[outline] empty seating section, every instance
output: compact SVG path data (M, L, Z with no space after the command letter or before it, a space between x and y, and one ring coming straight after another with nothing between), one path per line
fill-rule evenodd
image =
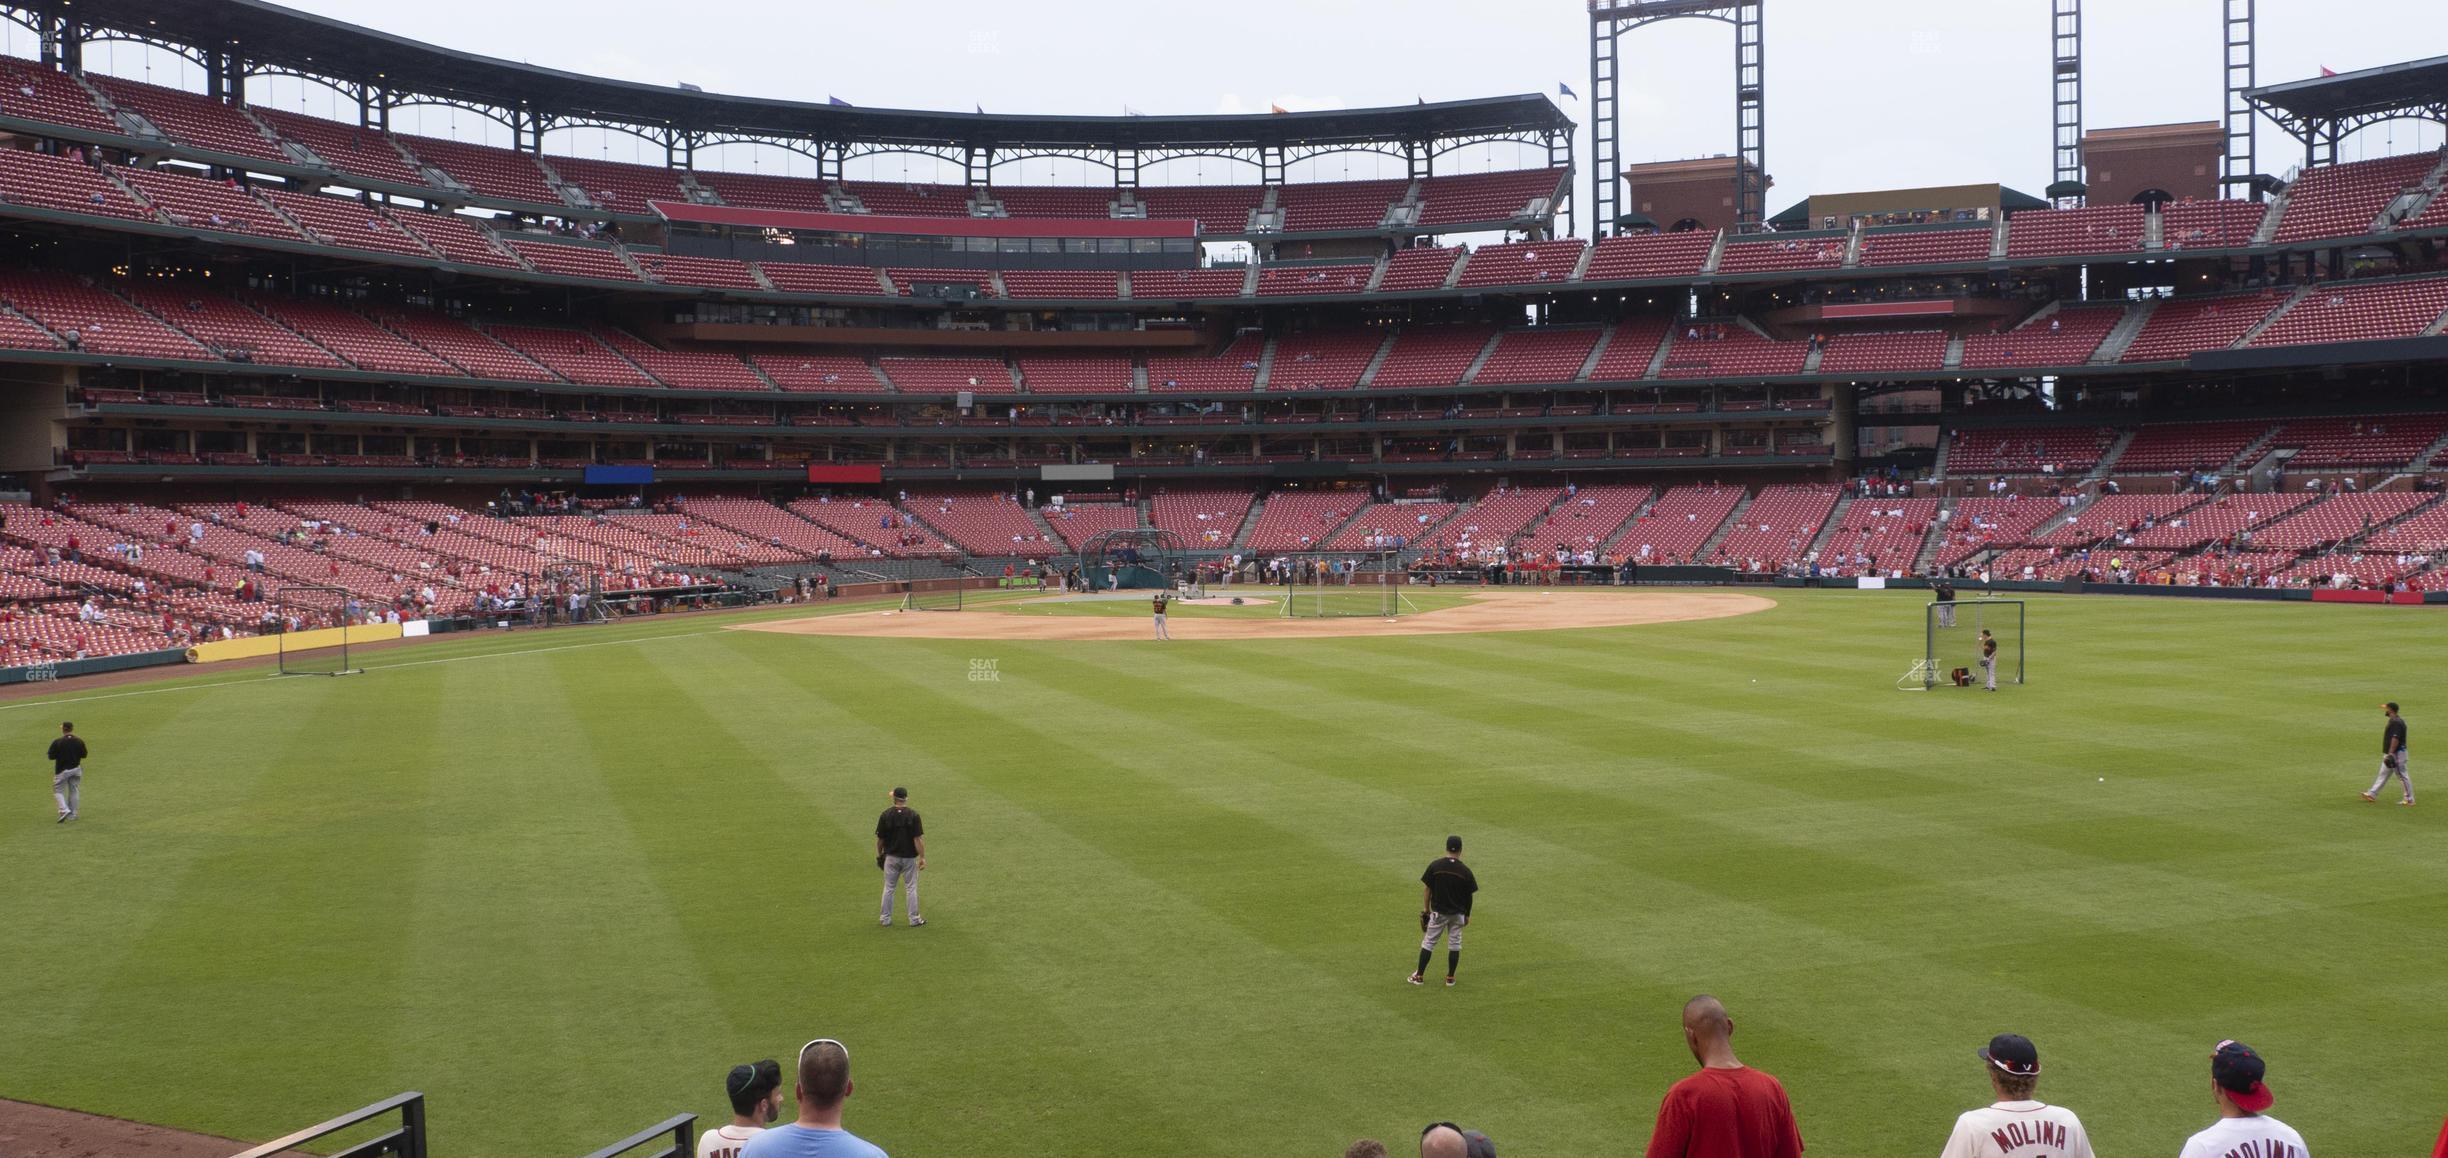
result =
M1568 382L1574 380L1604 331L1596 328L1542 329L1506 331L1472 380L1477 384L1490 385Z
M1720 257L1716 272L1723 274L1769 271L1832 269L1842 266L1847 240L1839 235L1818 235L1809 237L1727 243Z
M2368 550L2389 552L2430 553L2448 550L2448 502L2429 506L2374 534L2365 544Z
M650 387L656 384L649 376L587 333L568 329L498 324L487 327L489 335L575 384L626 387Z
M2302 172L2288 190L2288 200L2274 238L2281 244L2315 238L2355 236L2373 232L2375 219L2395 197L2420 183L2428 172L2439 163L2441 156L2437 151L2310 168Z
M1696 276L1702 271L1719 235L1714 231L1693 230L1680 232L1618 236L1600 240L1584 274L1584 281L1603 281Z
M2315 287L2300 296L2272 323L2247 344L2253 347L2404 338L2420 335L2448 311L2448 276L2422 279L2361 284L2341 283Z
M2251 544L2257 550L2309 551L2373 533L2375 540L2384 535L2389 524L2432 501L2431 495L2408 492L2384 492L2376 493L2344 493L2324 497L2301 508L2272 525L2256 527Z
M1774 485L1762 488L1731 531L1716 545L1715 559L1772 568L1804 560L1816 536L1824 527L1840 494L1834 486L1816 484Z
M1830 338L1822 354L1818 368L1821 373L1916 372L1934 371L1943 368L1949 336L1943 331L1923 331L1843 333Z
M0 200L33 208L134 220L153 220L152 211L130 199L124 191L96 169L76 161L16 150L0 151ZM5 109L5 93L0 93L0 111Z
M262 195L306 232L318 244L380 252L428 260L435 256L379 207L352 200L267 190Z
M1452 548L1465 553L1512 543L1532 523L1541 519L1563 497L1562 487L1553 486L1502 488L1488 493L1412 545L1427 549Z
M1488 344L1495 331L1478 325L1453 327L1420 327L1403 330L1396 338L1370 383L1374 389L1451 386L1460 383L1462 376Z
M2403 468L2448 431L2448 416L2434 415L2385 415L2356 418L2324 418L2290 421L2280 428L2269 444L2274 448L2294 448L2297 452L2287 462L2287 470L2343 468Z
M114 77L88 73L87 77L116 107L137 113L176 143L229 155L287 163L291 159L242 111L211 97Z
M438 312L404 307L389 307L377 313L375 319L387 328L448 361L476 377L520 381L553 381L552 373L463 322Z
M1258 296L1328 294L1350 294L1364 292L1375 271L1372 265L1325 265L1321 266L1264 266L1260 268L1256 288Z
M1149 219L1190 220L1197 222L1202 234L1239 234L1247 231L1250 213L1261 205L1265 196L1265 187L1253 185L1226 185L1222 186L1142 186L1132 194Z
M650 214L649 200L684 202L688 200L675 171L664 167L546 154L540 160L560 176L564 184L582 190L593 203L607 210L628 214Z
M1646 378L1660 348L1668 339L1671 323L1664 319L1626 319L1616 325L1592 371L1592 381L1632 381Z
M913 268L890 268L886 272L897 294L912 297L916 292L915 286L921 283L938 285L974 286L981 296L992 296L994 275L991 271L963 269Z
M1863 266L1884 266L1986 262L1990 254L1995 233L1989 228L1956 228L1931 230L1865 231L1860 242L1859 264Z
M1135 300L1159 300L1242 296L1249 274L1245 268L1216 268L1194 270L1136 271L1132 273L1132 295Z
M651 279L670 284L753 291L762 291L765 287L746 262L730 259L664 254L638 254L635 259Z
M1191 548L1202 550L1223 550L1230 546L1247 518L1255 496L1246 490L1188 490L1162 492L1150 499L1150 521L1155 527L1172 532Z
M132 283L126 291L133 302L225 357L241 353L255 363L334 368L345 364L325 350L232 299L176 285Z
M876 499L844 499L829 501L819 498L801 498L790 503L787 508L794 514L846 538L864 548L858 553L872 557L923 557L954 553L956 549L932 532L909 523L909 517L886 502Z
M393 209L393 218L449 261L506 268L523 268L519 259L500 246L489 231L472 220L453 214Z
M1132 359L1124 353L1071 353L1022 354L1016 358L1024 385L1031 393L1054 394L1114 394L1131 392L1135 386Z
M2077 547L2101 543L2122 532L2138 533L2204 501L2200 495L2169 495L2111 494L2102 496L2076 512L2062 525L2030 541L2043 546Z
M1390 206L1404 196L1411 182L1406 179L1341 182L1293 183L1279 187L1276 205L1283 215L1282 230L1288 232L1371 230L1382 224Z
M1388 260L1386 270L1378 285L1381 292L1404 292L1441 288L1446 284L1456 264L1467 252L1460 248L1418 247L1395 251Z
M749 357L757 369L783 389L789 391L855 393L882 393L888 388L862 356L828 353L755 353Z
M190 229L249 234L290 241L305 240L261 200L233 187L171 172L120 167L115 170L117 176L155 206L170 224Z
M496 199L561 208L566 204L561 194L551 186L531 155L506 149L465 142L399 134L398 138L421 162L441 170L471 192Z
M0 302L61 336L78 331L70 347L91 353L139 357L204 360L211 357L202 347L102 289L88 287L61 273L0 273Z
M1858 498L1835 517L1836 529L1821 552L1822 564L1856 569L1863 573L1910 572L1937 518L1941 500L1928 498L1864 497Z
M2117 473L2177 471L2219 470L2270 430L2270 423L2259 421L2158 424L2142 426L2111 467Z
M1365 494L1355 492L1280 491L1267 497L1248 538L1248 550L1257 553L1316 550L1346 521L1367 503Z
M1441 502L1399 502L1374 504L1363 508L1339 531L1322 545L1329 550L1409 549L1425 539L1457 510L1456 504Z
M2229 295L2204 299L2163 301L2158 304L2119 360L2126 363L2181 359L2197 352L2227 348L2282 304L2283 299L2272 291L2258 294Z
M425 376L459 377L462 371L412 343L349 310L328 303L271 295L248 297L248 304L298 333L312 336L315 341L360 368L372 372Z
M884 296L888 293L875 268L761 260L758 267L777 290L787 293Z
M1099 534L1110 531L1134 529L1140 526L1139 512L1136 503L1076 503L1058 507L1048 506L1040 509L1039 514L1065 546L1075 551Z
M1688 563L1744 497L1744 488L1707 484L1692 484L1673 487L1660 496L1652 509L1618 537L1614 552L1627 559L1645 563Z
M2281 517L2317 497L2309 494L2226 494L2197 507L2169 517L2154 526L2133 533L2132 544L2142 549L2187 550L2214 544L2226 544L2244 532L2253 531L2266 522Z
M1116 192L1111 187L1061 186L992 186L986 191L989 198L1000 203L1008 216L1015 218L1086 219L1091 220L1109 219Z
M2137 204L2117 204L2053 210L2026 210L2008 218L2008 258L2019 258L2055 255L2123 252L2141 249L2145 222L2145 208Z
M866 553L855 540L759 499L690 497L683 506L688 516L750 536L762 543L774 544L808 558L828 555L845 560L860 557Z
M574 243L535 241L513 237L503 239L510 249L540 273L598 280L634 282L639 280L637 272L613 249Z
M2448 228L2448 196L2434 195L2418 214L2399 222L2396 227L2399 232L2428 231Z
M0 305L0 348L53 351L62 348L60 340L25 318Z
M828 211L827 183L814 179L765 174L726 172L699 169L693 171L692 178L699 187L712 190L724 204L731 206L821 212Z
M1418 223L1425 225L1445 225L1512 220L1530 214L1534 201L1553 202L1568 169L1552 168L1432 177L1421 181Z
M428 178L411 166L383 132L315 117L257 107L252 112L286 139L304 146L337 172L404 185L425 186Z
M1739 325L1726 325L1720 337L1678 335L1659 374L1660 378L1695 378L1772 376L1800 374L1809 353L1807 342L1779 342Z
M2116 440L2116 431L2101 426L1962 429L1953 431L1947 455L1947 473L1956 476L1980 476L2041 473L2043 466L2053 466L2055 475L2077 475L2089 472Z
M900 507L972 555L1047 557L1060 550L1022 504L1007 494L912 493Z
M970 190L964 187L903 182L845 181L842 187L870 214L893 216L967 217L971 215Z
M1259 361L1267 340L1258 334L1246 334L1238 337L1222 351L1213 356L1151 354L1147 356L1147 381L1150 392L1187 391L1218 392L1245 392L1254 390Z
M1656 492L1649 486L1618 484L1578 485L1545 516L1524 527L1516 537L1535 549L1551 549L1557 546L1597 550L1647 505Z
M1097 270L1047 270L1043 271L1006 271L1001 276L1007 293L1014 298L1099 300L1114 299L1119 296L1118 276L1113 272Z
M2238 247L2250 244L2266 216L2269 206L2256 201L2222 199L2207 201L2183 201L2164 204L2160 207L2162 242L2170 250Z
M1963 369L1980 369L2010 366L2061 366L2085 364L2125 314L2124 307L2107 306L2084 308L2063 308L2004 333L1967 336L1964 342Z
M1949 567L1991 548L2018 545L2029 540L2031 533L2064 510L2052 500L2009 496L2004 498L1972 498L1956 500L1940 515L1939 547L1932 560L1933 566Z
M125 131L95 103L90 94L68 75L39 63L18 58L0 58L0 115L88 131L118 135Z
M763 391L771 387L735 355L720 352L662 349L615 327L599 324L589 330L593 337L666 384L679 389Z
M953 394L965 391L983 394L1010 394L1016 391L1009 369L998 359L971 357L939 357L917 358L886 356L877 360L885 376L902 393Z
M1588 243L1578 238L1554 241L1516 243L1480 247L1471 254L1457 284L1466 287L1501 285L1557 283L1569 280Z
M1384 341L1381 331L1363 331L1344 331L1279 338L1268 373L1267 390L1273 392L1353 389Z

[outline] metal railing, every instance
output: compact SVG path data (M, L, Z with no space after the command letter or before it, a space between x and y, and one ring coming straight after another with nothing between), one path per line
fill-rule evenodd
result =
M584 1158L614 1158L638 1147L669 1139L671 1144L637 1158L691 1158L694 1152L696 1114L680 1114L589 1154Z
M298 1147L303 1144L364 1123L397 1109L401 1114L399 1128L331 1154L332 1158L427 1158L424 1094L411 1090L250 1149L233 1158L267 1158Z

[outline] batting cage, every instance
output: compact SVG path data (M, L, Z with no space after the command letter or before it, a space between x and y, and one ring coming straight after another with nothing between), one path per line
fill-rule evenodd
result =
M1999 686L2025 683L2026 604L2020 600L1983 599L1930 602L1924 609L1924 653L1898 685L1906 690L1925 690L1936 686L1989 687L1992 673L1984 668L1984 656L1994 654L1994 682ZM1994 653L1986 645L1986 638L1995 640Z
M280 623L277 638L277 671L283 675L340 675L361 673L351 660L351 593L338 586L292 585L282 587L272 595L271 606Z
M902 611L959 611L963 609L965 591L972 579L984 577L982 573L962 563L958 568L954 580L948 583L926 580L912 580L905 590Z
M1196 583L1187 545L1175 532L1153 528L1110 529L1095 535L1081 545L1077 565L1084 585L1091 592L1144 589L1178 590Z
M1281 617L1289 618L1377 617L1391 619L1414 609L1404 597L1401 584L1407 580L1396 551L1373 550L1352 552L1295 553L1276 557L1272 579L1282 594Z

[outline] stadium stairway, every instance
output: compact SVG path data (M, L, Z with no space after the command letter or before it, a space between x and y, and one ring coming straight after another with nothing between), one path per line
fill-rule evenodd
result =
M2244 349L2305 298L2314 287L2309 284L2297 288L2281 303L2240 336L2226 349Z
M1803 561L1816 560L1824 552L1843 524L1846 515L1857 500L1856 495L1842 494L1810 542L1804 546Z
M1643 378L1652 381L1659 379L1675 344L1678 327L1670 322L1666 334L1643 373Z
M2139 432L2138 428L2127 428L2120 431L2114 441L2102 454L2097 464L2083 478L2084 483L2095 483L2110 477L2114 465L2132 443Z
M1272 367L1276 352L1276 340L1269 336L1263 344L1256 369L1252 381L1252 390L1265 393L1269 388Z
M1827 348L1823 345L1817 348L1809 350L1806 354L1802 370L1806 374L1814 374L1820 371L1822 361Z
M2094 365L2112 365L2117 363L2144 328L2157 305L2156 300L2145 300L2131 304L2123 316L2111 329L2088 361Z
M1501 330L1489 334L1487 340L1465 369L1461 373L1457 381L1462 384L1472 384L1483 367L1496 348L1503 335Z
M1717 272L1727 241L1727 231L1719 230L1700 271L1704 275L1712 275Z
M2007 218L2001 214L1993 224L1993 237L1989 256L1991 261L2002 261L2008 256L2008 237Z
M1602 539L1597 550L1602 554L1616 551L1620 542L1640 525L1642 520L1653 512L1663 492L1653 488L1649 496L1618 526Z
M1585 382L1590 380L1605 350L1616 334L1619 327L1616 323L1609 323L1602 327L1599 339L1595 342L1571 380L1575 382Z
M2292 186L2290 181L2272 197L2268 208L2261 223L2255 231L2251 239L2253 245L2267 245L2272 242L2290 199Z
M1264 504L1264 496L1260 496L1251 502L1245 516L1243 523L1230 541L1229 548L1233 553L1247 553L1250 538L1259 521ZM1152 512L1148 517L1152 526Z
M1396 333L1389 333L1382 338L1378 347L1371 359L1354 384L1355 390L1366 390L1372 386L1375 377L1382 368L1398 337Z
M1748 492L1744 496L1692 554L1691 559L1695 562L1711 560L1722 542L1736 528L1741 525L1744 517L1758 496L1758 492Z
M1958 333L1949 335L1944 356L1942 360L1942 369L1957 370L1962 368L1965 349L1964 337Z
M1030 521L1049 542L1059 545L1067 545L1067 540L1054 529L1045 519L1040 508L1031 505L1022 507ZM1144 520L1146 514L1142 511L1139 516Z

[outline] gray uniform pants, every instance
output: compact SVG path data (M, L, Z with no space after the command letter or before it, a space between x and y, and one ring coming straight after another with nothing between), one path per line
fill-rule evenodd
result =
M2390 756L2384 756L2378 775L2367 794L2377 796L2393 777L2401 783L2403 791L2403 799L2410 801L2414 799L2407 767L2408 754L2402 751Z
M884 863L884 884L879 918L887 924L891 920L894 893L897 886L905 887L905 916L912 921L920 920L919 871L916 858L908 858L887 856Z
M54 773L54 799L63 815L75 816L78 810L82 773L81 766Z
M1421 945L1423 951L1432 951L1440 937L1448 939L1450 951L1458 952L1462 948L1463 930L1469 919L1466 914L1452 914L1432 912Z
M1155 636L1158 639L1169 639L1169 633L1167 627L1167 615L1159 613L1153 616Z

